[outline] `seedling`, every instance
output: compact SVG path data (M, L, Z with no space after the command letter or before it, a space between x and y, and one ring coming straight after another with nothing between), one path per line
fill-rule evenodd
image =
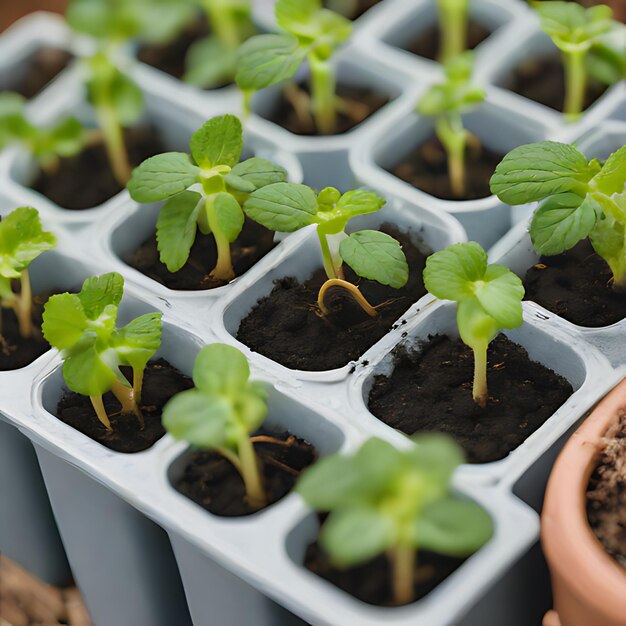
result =
M446 63L466 50L467 46L467 37L470 0L437 0L437 4L440 39L439 62Z
M251 17L251 0L191 0L192 4L197 4L206 15L212 34L196 42L190 47L186 59L185 81L198 87L209 88L224 82L231 82L235 78L238 51L241 44L253 34L255 30Z
M381 439L370 438L353 456L335 455L323 458L303 474L296 488L308 504L317 511L330 513L320 531L319 542L337 568L345 568L362 564L382 553L386 553L391 564L393 598L396 605L407 604L415 599L415 568L418 549L430 550L447 556L465 557L474 553L492 537L493 525L489 514L476 503L451 492L450 481L457 466L463 462L463 455L458 445L445 435L430 434L413 437L414 447L401 451Z
M607 263L613 273L614 289L626 290L626 146L619 149L602 164L596 159L589 160L572 145L547 141L514 148L497 167L491 181L491 190L505 203L515 205L543 201L534 214L530 227L530 234L534 247L541 253L549 256L563 253L588 236L594 249Z
M79 121L73 117L67 118L53 125L45 127L39 127L32 124L28 119L25 112L25 100L20 94L5 92L0 95L0 149L16 144L23 147L34 156L41 168L48 173L52 173L57 169L60 157L70 157L80 152L86 140L86 133Z
M117 272L86 279L79 294L64 293L52 296L45 305L42 329L45 339L54 347L60 350L63 361L63 375L68 388L75 392L89 397L98 418L107 430L113 430L101 397L110 390L120 403L122 414L135 415L143 429L143 418L140 407L143 380L145 367L160 345L162 332L161 313L148 313L136 318L120 329L116 325L119 305L123 296L124 280ZM132 387L120 369L121 366L131 366L133 375Z
M473 400L484 409L488 398L487 379L487 351L489 344L502 330L516 328L522 325L522 302L524 290L520 279L506 267L494 264L488 265L486 253L478 243L471 242L453 245L428 257L423 275L426 289L438 299L457 301L457 323L461 340L474 351Z
M255 509L263 508L268 502L260 471L260 462L255 453L251 435L260 427L268 413L267 392L262 383L249 380L250 372L248 362L242 353L235 348L224 344L212 344L206 346L199 352L194 365L193 374L194 388L177 394L166 405L163 412L163 424L174 438L187 441L194 446L216 451L228 460L240 474L245 486L248 502Z
M161 261L165 264L170 272L176 272L186 264L198 227L203 234L214 234L218 254L217 263L210 276L215 279L229 281L235 277L231 258L230 245L239 235L243 227L245 218L241 205L250 193L272 183L286 180L287 174L285 170L267 160L255 157L239 162L243 146L243 135L241 123L234 115L225 115L208 120L192 137L190 143L191 156L181 152L169 152L149 158L134 170L128 188L132 198L138 202L147 203L165 200L157 222L157 238Z
M13 310L18 320L20 336L29 339L34 333L32 318L33 308L31 285L28 265L42 253L56 247L56 237L51 233L43 230L37 210L29 207L22 207L14 210L0 222L0 307ZM2 334L2 318L0 314L0 344L6 350L6 342Z
M94 109L98 124L103 135L112 171L119 184L124 187L130 178L131 168L124 140L123 129L136 123L142 112L144 103L142 91L137 85L120 67L129 63L124 49L131 39L157 42L167 40L189 19L190 9L185 2L172 2L164 0L71 0L66 12L66 17L71 29L95 39L96 51L83 62L88 98Z
M471 83L473 68L473 53L467 52L449 60L444 66L446 81L433 86L426 92L417 105L418 114L436 118L436 133L447 154L450 186L455 196L461 199L465 194L465 154L468 141L478 141L463 125L462 115L475 105L484 101L486 95L483 89Z
M359 276L398 289L404 286L408 279L408 266L400 244L388 234L372 230L363 230L347 235L345 229L350 218L378 211L386 202L374 193L363 190L353 190L342 195L337 189L330 187L324 189L318 194L305 185L290 183L275 183L252 193L243 206L247 215L267 228L280 232L293 232L315 223L327 279L319 291L318 305L323 316L330 313L325 300L330 289L340 288L346 291L369 316L377 316L376 310L367 300L356 286L344 279L343 261Z
M561 52L565 71L565 99L564 112L571 121L577 119L583 110L588 78L588 74L586 65L589 52L596 41L611 30L617 23L612 19L613 13L609 6L601 5L585 8L574 2L556 1L546 1L542 2L534 2L533 5L541 20L541 26Z
M236 77L236 82L243 91L247 109L254 92L294 77L303 62L307 60L310 73L310 100L292 84L285 92L291 99L298 115L306 120L312 115L318 130L322 134L332 134L336 128L337 112L345 104L336 96L336 75L331 60L336 49L350 37L352 26L350 21L340 15L322 7L321 0L276 0L275 11L277 24L288 33L259 35L251 38L241 46Z

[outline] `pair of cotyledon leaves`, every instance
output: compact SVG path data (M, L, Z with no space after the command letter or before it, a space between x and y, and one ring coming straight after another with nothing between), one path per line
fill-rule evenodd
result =
M401 451L381 439L370 439L352 456L339 454L324 458L304 473L297 486L297 490L311 507L322 512L331 512L321 530L320 541L337 566L346 567L360 564L388 550L399 546L429 550L452 556L467 556L482 547L491 537L493 530L492 521L486 511L474 502L453 494L450 489L450 480L455 469L464 460L460 448L449 438L442 435L431 434L414 437L415 446Z
M52 346L60 350L64 359L63 372L66 383L71 390L87 396L99 396L110 390L116 380L127 387L128 383L119 370L119 366L131 366L135 373L141 373L160 345L162 332L161 313L150 313L139 316L121 328L117 328L118 308L123 296L124 282L123 277L115 272L86 279L79 294L64 293L52 296L45 305L43 317L42 331L45 338Z

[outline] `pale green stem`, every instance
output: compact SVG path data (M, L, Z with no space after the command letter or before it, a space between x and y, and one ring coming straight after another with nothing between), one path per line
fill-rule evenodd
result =
M468 13L468 2L438 0L439 23L440 37L440 47L438 59L442 64L465 51L467 47Z
M20 286L20 293L16 297L14 308L18 321L20 335L25 338L31 337L33 333L32 314L32 290L28 270L23 270L21 275Z
M121 405L121 414L135 414L139 421L141 427L143 428L144 424L143 416L135 400L133 388L123 384L118 380L116 380L111 389L112 392Z
M483 409L486 405L488 395L487 380L487 346L474 348L474 370L473 393L473 400Z
M232 263L230 247L230 243L227 238L223 233L218 222L213 199L209 196L206 200L206 205L205 203L207 222L215 239L217 251L217 262L215 267L210 274L211 278L227 281L229 282L235 278L235 274Z
M448 172L450 185L453 195L457 198L463 198L466 192L465 179L465 156L468 133L464 128L461 115L457 113L451 113L438 117L436 125L436 129L437 135L446 151L448 160Z
M123 129L118 117L113 107L107 104L96 104L95 109L97 119L102 131L111 168L117 181L121 186L125 187L131 176L132 170L129 160L124 140Z
M243 433L238 442L238 453L241 465L240 471L245 487L249 505L256 509L260 509L267 505L267 497L263 485L259 468L259 463L253 445L246 433Z
M337 262L333 257L326 234L320 233L318 228L317 233L322 253L324 269L327 275L328 279L337 279L335 278L343 279L343 271L341 265L341 261Z
M563 61L565 72L565 98L564 113L570 121L574 121L579 118L583 110L587 83L587 77L585 65L586 55L586 51L576 51L563 53Z
M90 396L90 400L98 418L107 430L111 431L112 429L110 422L103 404L102 396Z
M229 48L234 49L238 48L241 42L240 34L233 11L224 3L213 0L204 0L203 7L208 19L211 29L217 36L222 43Z
M135 367L137 368L133 368L133 397L136 404L139 405L141 401L142 392L144 376L144 372L145 368Z
M414 600L415 595L414 586L414 582L416 559L416 550L411 546L399 545L387 551L392 567L392 585L394 604L399 605L407 604Z
M312 53L309 57L309 63L311 75L311 90L312 112L319 133L325 135L331 134L335 131L337 119L336 100L336 79L334 71L328 60L321 60Z

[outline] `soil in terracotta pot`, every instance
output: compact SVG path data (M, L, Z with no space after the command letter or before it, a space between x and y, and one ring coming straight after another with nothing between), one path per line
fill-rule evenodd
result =
M574 392L569 382L545 366L530 360L525 349L500 335L490 344L488 354L488 384L489 396L486 408L482 409L472 400L474 353L459 340L436 334L414 352L402 345L395 349L394 370L390 376L379 375L375 377L368 401L369 410L384 423L407 434L424 431L434 431L448 433L463 447L469 463L486 463L504 458L544 423Z
M181 493L215 515L232 517L249 515L258 511L247 503L243 480L233 465L217 452L202 450L192 452L180 478L174 481L174 487ZM317 458L317 452L311 444L286 431L277 432L261 429L252 436L260 439L254 442L254 449L261 464L263 481L268 499L268 506L278 501L292 490L302 470L314 463ZM266 436L284 443L262 441Z
M42 317L44 304L55 291L51 291L45 294L33 297L33 317L34 333L32 337L26 339L20 336L17 318L12 310L4 308L0 309L2 335L0 339L0 371L6 371L13 370L27 366L51 348L43 338L41 332Z
M95 143L86 147L82 152L75 156L61 159L59 167L53 174L40 171L31 186L61 207L71 210L81 210L98 206L113 197L123 189L116 180L110 167L104 143ZM165 151L165 146L154 127L142 127L125 130L125 140L131 165L135 167L148 158Z
M440 32L438 23L434 23L422 31L407 44L402 48L419 56L433 60L437 60L440 48ZM474 49L488 37L492 34L492 31L482 24L472 19L469 20L467 39L468 49Z
M160 260L157 245L156 234L151 235L138 249L124 258L125 262L147 276L171 289L182 290L200 290L211 289L225 285L227 281L213 279L208 276L217 263L217 253L214 236L203 235L198 232L187 262L178 272L171 273ZM236 276L242 275L275 247L273 232L246 218L243 229L238 238L231 245L231 256Z
M607 434L605 438L605 446L598 463L590 479L587 495L587 513L590 525L608 553L614 557L620 564L626 568L626 414L621 417L619 421Z
M391 580L391 568L388 558L383 554L359 566L342 570L334 567L328 556L318 543L314 542L308 545L305 555L305 567L360 600L369 604L381 606L389 606L393 604ZM424 597L458 568L466 560L446 556L427 551L418 551L415 572L415 601Z
M528 269L524 281L527 300L531 300L569 321L580 326L599 327L610 325L620 321L626 317L626 292L614 290L612 286L612 272L604 260L595 252L587 239L563 254L549 257L541 257L537 264Z
M144 419L144 425L142 429L136 415L119 414L120 404L110 392L103 396L104 405L112 427L112 431L107 430L98 419L89 398L66 389L57 406L56 416L62 421L101 444L117 452L130 453L139 452L149 448L165 434L161 421L162 408L172 396L193 386L191 379L183 374L165 360L161 358L149 363L145 369L141 403L141 409ZM132 380L132 375L128 368L121 368L126 377Z
M346 109L338 114L336 127L332 135L338 135L348 132L384 106L390 100L388 96L369 88L351 86L339 83L337 87L337 94L344 102ZM267 118L294 134L306 136L319 136L317 129L312 117L308 115L301 117L297 116L293 105L283 92ZM300 84L296 88L300 98L303 94L308 98L308 85Z
M9 82L3 90L16 92L29 99L35 96L65 68L73 58L71 54L63 50L50 47L45 47L39 49L30 56L27 61L25 70L19 73L20 75L15 82Z
M492 151L478 143L474 143L468 146L466 160L466 193L461 199L453 193L449 180L447 155L437 136L432 135L429 139L407 155L399 164L388 171L417 188L436 197L447 200L473 200L487 197L491 195L489 183L491 177L504 155L501 153Z
M415 302L426 293L422 279L422 273L428 251L415 245L409 235L401 233L391 225L383 225L380 229L401 242L410 270L409 281L405 287L397 290L372 281L360 279L345 265L346 279L358 285L364 295L373 306L379 306L377 317L371 318L352 302L341 297L332 303L333 313L327 318L320 317L316 304L319 290L326 278L324 270L319 268L302 284L291 276L277 280L271 293L257 302L251 312L242 320L236 338L255 351L287 367L309 371L320 371L338 368L359 357L390 330L394 322Z
M565 91L565 82L563 66L559 52L545 56L526 60L516 67L511 78L502 83L504 87L525 97L562 112L564 107ZM587 89L583 108L586 109L602 96L607 87L596 82L590 81Z
M325 7L345 15L350 19L355 20L375 5L379 4L380 0L356 0L356 2L353 0L324 0L323 5Z

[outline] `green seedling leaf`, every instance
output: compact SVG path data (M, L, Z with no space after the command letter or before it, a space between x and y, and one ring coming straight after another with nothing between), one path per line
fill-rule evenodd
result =
M235 115L226 115L210 119L197 131L193 135L190 142L191 153L198 166L205 169L209 169L218 166L227 166L231 168L238 163L243 146L243 133L240 120Z
M135 201L143 203L155 202L166 199L179 193L198 182L201 170L192 163L188 154L176 152L170 152L150 157L134 169L128 187L131 196Z
M110 100L112 106L116 112L121 125L126 127L135 124L139 119L143 110L144 104L144 100L143 93L137 84L122 72L116 71L113 76L109 86Z
M288 177L286 170L282 167L262 158L256 157L251 158L239 163L232 168L231 174L244 181L246 185L250 185L254 188L250 192L275 183L282 182L286 182ZM229 181L228 175L225 180Z
M121 275L117 273L109 273L103 275L86 279L78 296L84 312L88 319L92 320L96 320L106 311L109 306L117 308L119 305L123 296L124 281Z
M393 237L378 231L366 230L353 233L340 243L340 254L343 260L361 277L398 289L404 286L408 282L409 270L405 256L399 243Z
M624 193L626 186L626 146L622 146L607 159L602 167L601 171L595 176L593 181L595 188L605 195L619 194Z
M216 195L213 201L216 217L216 221L220 230L229 242L233 242L237 238L243 227L245 217L240 205L234 197L228 193L223 192Z
M462 341L474 351L475 359L474 400L484 408L487 398L486 355L488 345L501 330L519 327L523 322L521 302L525 293L520 279L504 266L487 264L487 255L476 242L453 245L428 257L424 271L424 283L429 292L438 298L457 301L457 323Z
M475 503L451 493L450 482L453 472L464 459L459 446L446 436L433 434L415 438L416 446L401 451L381 440L369 439L353 456L335 455L325 458L303 472L296 488L308 505L321 512L329 514L320 531L320 542L336 566L342 568L356 566L384 553L390 555L396 601L410 602L412 598L402 597L401 589L412 588L411 581L403 581L402 567L393 556L401 553L413 561L418 550L424 548L465 557L482 547L492 536L493 526L490 516Z
M149 313L136 318L114 333L112 343L122 364L130 366L135 370L143 370L160 346L162 337L162 313Z
M232 49L216 37L211 36L200 40L190 47L186 60L186 71L183 78L185 82L200 88L207 88L232 80L236 72L238 53L236 49Z

